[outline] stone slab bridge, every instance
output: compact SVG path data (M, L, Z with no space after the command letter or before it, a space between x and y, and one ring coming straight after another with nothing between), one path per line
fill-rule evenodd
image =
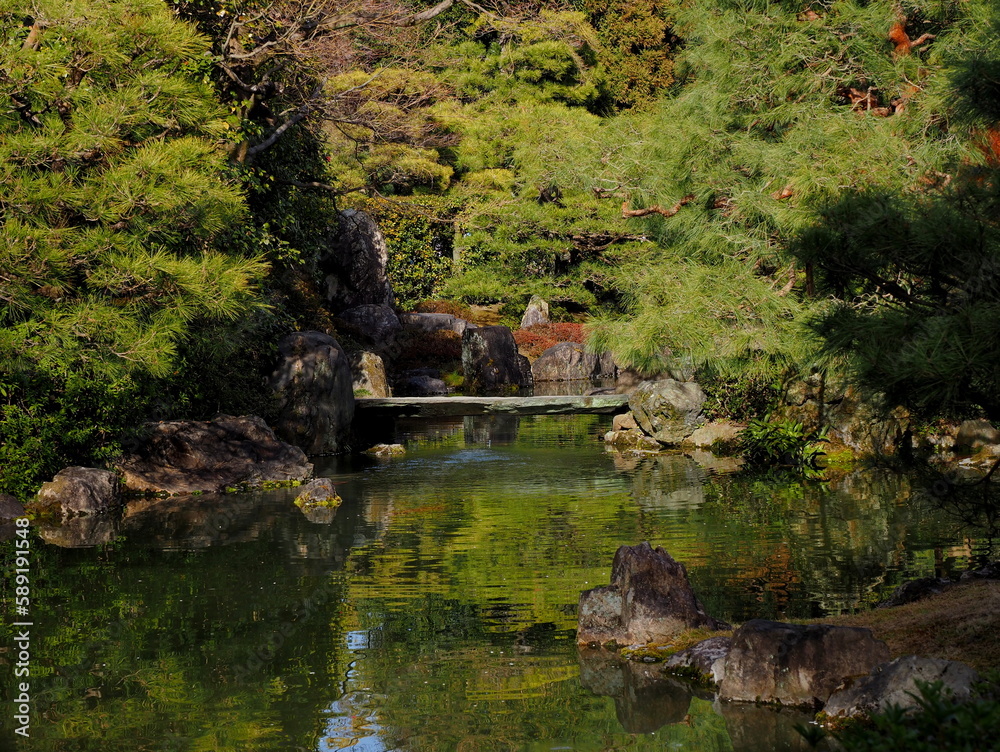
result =
M355 401L356 416L379 419L395 418L467 416L472 415L545 415L576 414L614 414L627 410L629 395L608 394L584 396L487 397L450 396L444 397L360 398Z

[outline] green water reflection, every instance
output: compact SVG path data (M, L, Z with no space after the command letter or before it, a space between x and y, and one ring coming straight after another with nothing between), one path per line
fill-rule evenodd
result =
M345 502L331 521L309 521L293 504L291 491L137 502L118 521L83 520L59 529L41 528L33 548L32 737L18 748L36 750L533 750L709 750L806 749L791 727L796 715L716 703L677 684L659 681L653 664L618 664L577 652L574 636L579 591L607 582L615 548L647 539L685 562L697 591L712 614L735 622L752 617L803 618L866 607L904 578L963 569L972 555L989 553L915 498L910 479L887 472L858 472L826 485L742 478L725 474L726 464L705 456L626 456L606 452L595 438L606 430L607 418L495 419L400 427L411 451L391 461L319 459L316 472L335 477ZM5 625L0 671L12 672L11 633ZM4 741L13 740L10 714L4 714Z

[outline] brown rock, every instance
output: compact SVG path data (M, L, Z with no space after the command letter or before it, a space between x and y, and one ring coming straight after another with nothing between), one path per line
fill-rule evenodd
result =
M636 429L638 429L638 425L635 420L631 412L625 412L627 413L618 414L613 417L612 426L612 431L626 431Z
M50 482L44 483L38 493L34 506L46 511L59 511L63 516L103 514L119 507L123 501L119 476L113 471L81 467L70 467L62 470Z
M889 652L885 643L874 638L869 629L814 625L795 625L757 619L747 622L733 634L731 651L725 665L725 676L720 685L720 699L753 702L772 702L786 705L820 707L845 680L866 675L876 666L888 660Z
M579 604L578 644L604 644L610 642L622 645L666 642L687 629L700 628L713 630L726 629L728 625L707 615L688 582L685 568L660 547L654 549L646 542L634 546L622 546L617 550L612 566L611 585L582 592Z
M150 432L140 447L119 463L127 490L143 492L189 493L197 491L218 492L232 486L244 485L256 486L268 481L304 480L312 474L312 467L303 451L279 440L261 418L254 416L239 417L219 416L211 421L173 421L150 424Z

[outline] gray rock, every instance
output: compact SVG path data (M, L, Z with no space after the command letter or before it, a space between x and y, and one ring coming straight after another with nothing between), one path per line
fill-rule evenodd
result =
M666 662L667 671L682 669L695 670L704 678L717 684L721 683L725 676L725 663L731 649L731 637L720 636L704 640L687 649L674 654Z
M10 520L15 519L24 515L25 511L24 507L15 497L8 494L0 494L0 520Z
M102 514L114 510L123 503L121 481L117 473L100 469L80 467L68 467L57 473L53 480L43 484L33 505L47 512L59 511L63 516L88 515Z
M1000 561L993 561L976 570L970 570L965 572L960 576L960 580L964 582L969 580L990 579L1000 579Z
M533 295L530 300L522 317L520 326L523 329L539 324L546 324L550 323L549 312L549 306L547 302L537 295Z
M341 312L337 316L343 321L359 330L363 335L375 343L388 344L402 328L402 324L392 308L383 305L365 304Z
M468 329L474 329L478 327L465 320L451 314L437 313L405 313L400 316L400 321L405 328L429 333L436 331L452 331L462 335Z
M224 491L227 487L243 485L258 486L265 482L303 480L312 474L312 466L302 450L279 440L261 418L254 416L235 417L222 415L208 421L172 421L148 424L149 432L138 448L119 462L118 467L123 474L125 487L130 491L180 493Z
M917 601L934 594L940 593L952 584L950 580L927 577L907 582L897 587L889 597L878 604L877 608L887 608L894 607Z
M380 356L371 352L359 352L349 355L349 363L352 376L352 388L355 398L388 398L393 396L387 378L384 362Z
M870 715L884 712L892 705L908 709L917 709L920 694L917 682L929 683L941 681L945 692L958 700L968 699L973 685L978 679L978 673L964 664L947 660L907 656L879 666L852 686L836 692L830 696L823 710L830 717L845 717Z
M702 409L707 396L695 382L681 382L671 379L652 382L642 382L629 397L629 406L637 423L644 432L663 444L672 445L680 444L689 437L703 424Z
M814 625L796 625L756 619L746 623L733 633L731 650L725 666L725 675L719 689L720 698L726 700L779 703L786 705L820 707L845 680L867 674L876 666L888 660L889 652L885 643L874 638L869 629Z
M618 549L613 561L610 585L589 590L581 594L578 611L579 617L577 641L581 645L614 643L624 645L668 642L678 634L690 628L725 629L729 626L708 615L692 590L683 565L673 560L665 550L659 547L654 550L647 542L634 546L623 546Z
M1000 444L1000 432L995 429L989 421L981 419L964 421L960 424L955 441L956 447L967 450L979 449L987 445Z
M338 235L330 250L319 259L318 268L324 279L324 297L331 309L338 311L366 304L393 306L393 292L386 272L388 253L384 238L375 221L366 212L349 209L340 213Z
M279 413L275 431L283 440L301 448L309 454L327 454L345 451L354 414L353 380L347 356L337 341L328 335L318 332L303 332L287 335L278 343L280 361L270 381L278 399Z
M610 353L588 353L582 344L569 342L560 342L544 351L531 365L533 381L566 381L605 378L614 378L617 369Z
M715 448L720 450L734 448L737 441L744 427L727 421L713 421L695 430L683 443L701 448Z
M332 523L342 502L341 498L337 493L333 481L328 478L317 478L303 485L296 498L295 503L309 521L318 524L328 524Z
M432 369L419 369L414 371L410 371L400 375L396 382L396 390L399 397L421 397L448 394L448 386L440 377L440 371Z
M462 361L466 386L478 390L487 390L511 386L516 387L530 386L532 382L530 365L525 357L519 354L511 330L503 326L489 326L465 330L462 339Z

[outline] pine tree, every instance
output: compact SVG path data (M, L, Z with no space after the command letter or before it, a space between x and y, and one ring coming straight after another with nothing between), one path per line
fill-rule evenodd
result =
M229 179L219 145L228 125L205 78L207 42L188 26L176 20L159 0L39 0L29 8L15 0L2 0L0 18L6 37L0 56L0 99L10 103L0 111L0 222L3 237L0 250L0 367L9 374L26 369L65 373L82 370L104 379L131 372L168 373L177 347L196 321L231 321L255 306L253 287L265 268L252 256L216 246L221 232L245 217L244 199Z

